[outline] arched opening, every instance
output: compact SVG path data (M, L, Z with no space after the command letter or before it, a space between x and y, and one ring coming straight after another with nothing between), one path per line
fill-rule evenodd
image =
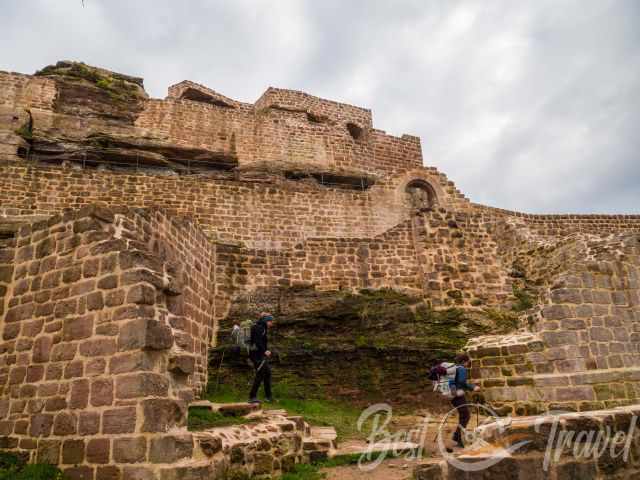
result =
M405 189L407 201L411 209L415 211L428 211L432 209L437 202L437 198L433 187L427 182L423 180L417 179L408 183Z

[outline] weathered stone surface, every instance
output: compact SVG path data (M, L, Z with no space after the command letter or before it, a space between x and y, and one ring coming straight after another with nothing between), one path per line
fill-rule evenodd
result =
M175 462L183 458L191 457L193 450L193 440L190 434L176 436L175 435L152 438L149 451L149 461L153 463L170 463Z
M139 398L149 396L166 396L168 392L168 381L166 377L156 373L145 372L141 372L116 377L116 398L121 399Z
M147 399L142 402L142 408L144 419L142 427L142 432L166 432L175 427L185 426L186 420L186 407L184 403L180 401L169 399Z
M140 463L146 461L147 440L143 437L132 437L130 438L116 438L113 442L113 458L118 463Z
M162 324L156 320L143 318L131 321L121 327L120 334L118 338L118 350L123 351L137 349L164 350L170 348L173 344L173 335L170 327Z
M137 416L135 407L126 407L124 408L118 408L104 411L102 415L102 433L107 434L112 434L133 433L135 430Z

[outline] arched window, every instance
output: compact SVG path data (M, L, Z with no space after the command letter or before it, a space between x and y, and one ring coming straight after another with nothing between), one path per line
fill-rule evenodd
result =
M437 202L437 198L433 187L427 182L423 180L417 179L408 183L405 189L408 203L413 210L422 211L431 210Z

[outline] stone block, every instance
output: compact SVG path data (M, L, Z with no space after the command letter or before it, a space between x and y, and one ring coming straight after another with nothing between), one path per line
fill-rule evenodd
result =
M117 434L132 433L135 431L137 414L136 413L136 407L125 407L106 410L102 413L102 433L107 434Z
M31 437L48 436L50 435L53 424L53 415L49 414L36 414L31 417L31 420L29 434Z
M91 382L90 404L95 407L106 406L110 406L113 402L113 398L114 394L113 389L113 381L110 377L105 379L97 379Z
M169 384L167 379L164 375L148 372L140 372L132 374L120 376L116 378L116 398L121 399L127 399L144 397L149 396L167 396Z
M93 324L94 320L92 315L78 317L66 318L63 325L63 337L64 341L70 341L88 338L93 334Z
M186 423L186 405L181 401L170 399L149 399L141 402L144 419L142 427L142 432L166 432L175 427L183 427Z
M185 354L179 355L174 354L169 358L168 369L172 373L180 375L190 375L195 372L196 360L194 356Z
M153 463L172 463L178 461L183 458L191 458L193 451L193 439L191 434L174 435L156 438L152 438L149 453L149 461Z
M76 414L71 412L61 412L56 415L54 423L53 433L57 436L65 436L72 435L76 434L77 430L77 425L78 419Z
M78 435L93 435L99 433L100 421L100 413L91 411L84 411L79 413L78 428Z
M143 437L119 438L120 437L113 439L113 458L116 463L141 463L146 461L147 440Z
M98 439L92 439L88 440L86 448L86 455L88 463L99 464L104 464L109 463L110 455L110 440L105 438Z
M171 348L174 340L172 331L170 327L155 320L147 318L140 318L126 323L121 329L118 338L118 351L124 351L136 349L159 350L163 350Z
M97 466L96 471L95 480L123 480L123 478L130 480L154 480L153 477L144 478L131 475L124 477L122 475L121 469L117 466L109 465L111 466Z
M80 439L72 439L63 441L62 452L62 464L80 464L84 462L85 454L85 447L84 440Z
M86 466L75 466L73 467L65 468L63 471L65 480L93 480L94 476L94 471L92 467Z
M202 451L208 456L212 456L221 451L222 449L222 439L219 437L208 437L199 439L199 444Z
M214 474L213 465L208 465L206 466L193 466L189 467L175 466L169 468L165 468L160 471L160 480L210 480L213 478L225 478ZM240 476L235 478L241 478Z

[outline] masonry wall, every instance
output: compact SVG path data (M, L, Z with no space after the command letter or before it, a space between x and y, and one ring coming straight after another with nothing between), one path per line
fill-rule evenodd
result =
M368 237L378 230L386 230L385 225L394 217L376 214L371 207L372 199L368 193L328 188L313 188L293 181L275 185L269 181L244 182L189 177L63 169L59 167L26 167L10 162L0 166L5 174L0 181L0 213L13 215L54 214L65 208L76 208L95 203L106 205L158 206L178 215L185 215L198 221L212 238L225 241L236 241L263 248L289 248L308 237Z
M551 214L543 215L522 213L474 204L470 204L469 208L473 210L504 218L510 218L517 224L525 227L537 235L548 238L563 237L578 233L607 234L621 232L640 233L640 215L565 214Z
M0 318L2 341L0 349L0 447L28 452L33 460L60 465L70 479L158 478L165 466L192 455L195 441L185 428L186 405L203 386L206 363L206 346L212 337L213 317L208 294L211 262L209 243L187 224L170 221L161 212L149 213L87 208L77 213L70 212L22 228L15 240L13 268L4 301L5 314ZM12 256L10 246L1 255Z
M476 377L480 379L490 401L500 407L505 406L521 414L529 414L548 409L589 410L636 403L640 401L640 255L640 236L633 234L604 236L580 236L561 244L551 253L564 265L564 271L555 274L543 296L544 302L532 314L531 333L510 336L476 339L470 346ZM551 257L546 263L552 267L555 262Z
M169 91L173 95L165 100L154 99L142 101L142 111L131 113L135 124L126 130L92 118L90 123L99 123L102 132L147 139L159 144L204 149L220 155L237 159L242 168L251 168L257 165L279 170L288 169L381 177L393 173L421 166L422 156L419 138L412 136L393 137L372 128L371 112L365 109L318 98L301 92L270 88L254 105L233 101L214 93L216 98L223 98L226 103L216 104L180 98L186 86ZM61 113L66 110L61 102L75 100L71 98L59 99L57 82L50 78L0 72L0 106L15 111L30 109ZM61 126L71 136L93 133L89 127L85 133L73 126L58 122L51 123L46 116L40 116L34 127L50 134L59 133ZM211 90L189 82L188 88L200 90L210 95ZM355 138L349 129L350 124L362 130ZM84 116L87 112L76 109L79 116ZM89 112L92 107L90 103L83 106ZM58 119L64 122L64 114Z
M640 470L640 447L637 422L640 411L637 406L600 410L576 414L570 413L515 419L511 422L497 421L481 425L478 432L483 441L482 448L471 448L439 462L432 461L417 465L413 474L416 480L444 479L449 480L477 480L490 478L494 480L519 479L573 478L604 479L616 478L625 479L637 478ZM474 468L474 464L483 464L486 468Z

